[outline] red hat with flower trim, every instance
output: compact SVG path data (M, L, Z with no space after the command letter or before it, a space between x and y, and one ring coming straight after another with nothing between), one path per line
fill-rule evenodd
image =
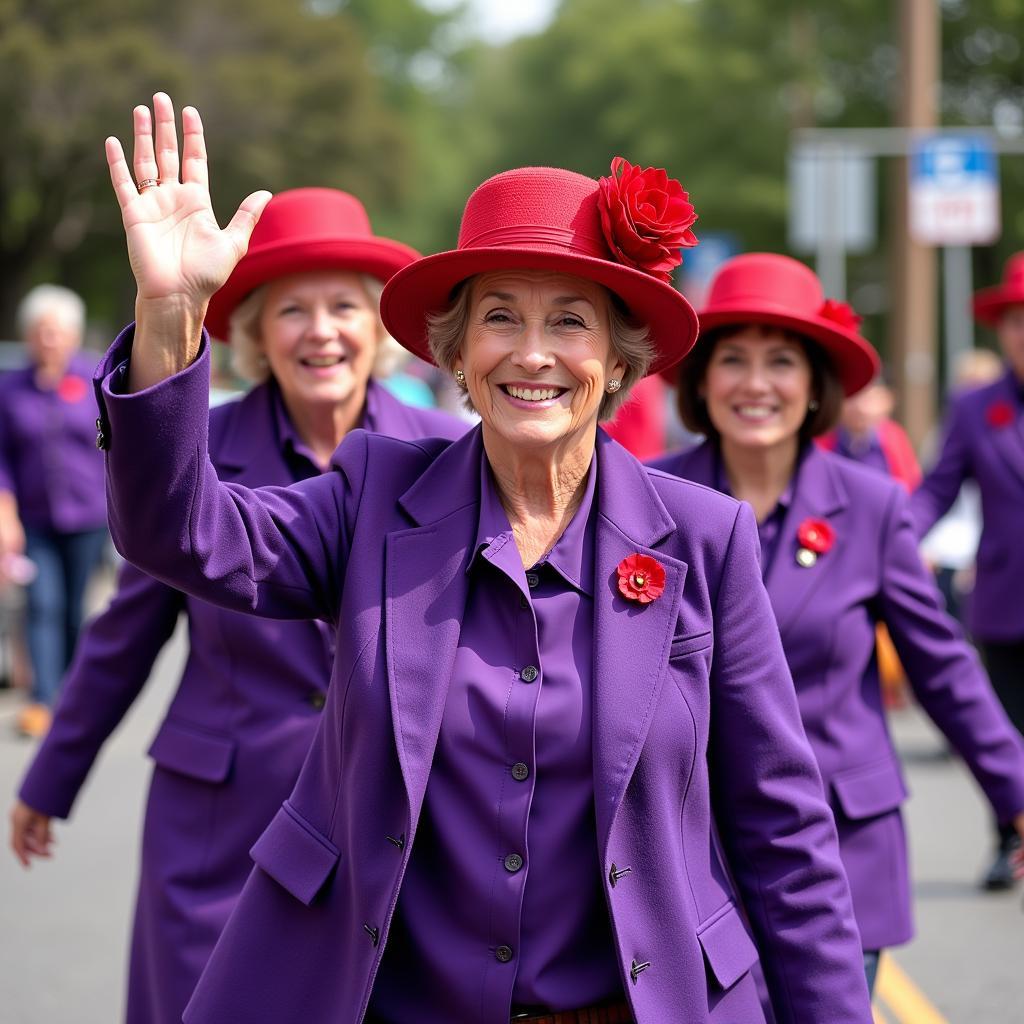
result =
M1024 252L1019 252L1010 258L1005 265L1003 279L999 285L981 290L975 293L973 300L973 308L975 317L978 321L991 327L995 326L1008 306L1024 304Z
M806 265L790 257L771 253L749 253L734 257L722 264L710 285L705 306L699 313L701 333L720 327L765 324L793 331L819 344L831 358L845 394L849 397L870 383L881 369L877 351L857 332L861 319L848 304L825 298L819 279Z
M252 234L247 251L223 286L212 296L205 320L206 327L214 338L224 341L228 338L231 314L252 291L273 279L300 272L334 269L368 274L384 283L400 268L419 258L420 253L403 243L374 235L364 205L354 196L339 189L310 187L287 190L274 195L264 210Z
M455 288L466 279L484 272L521 269L547 270L577 276L605 286L625 304L634 322L647 326L655 354L650 372L661 371L681 360L696 340L698 325L693 308L670 283L671 270L682 262L680 249L697 244L691 228L697 217L681 184L661 169L636 167L621 158L614 159L610 176L597 180L565 169L534 167L506 171L487 180L474 191L465 205L457 249L422 258L397 273L387 284L380 304L385 327L401 344L420 357L431 362L427 334L427 315L443 313L450 305Z

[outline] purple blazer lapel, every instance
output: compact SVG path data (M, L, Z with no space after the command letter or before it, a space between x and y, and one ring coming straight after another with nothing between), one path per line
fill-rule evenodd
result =
M630 454L600 430L598 436L598 516L595 545L594 641L592 714L595 811L602 862L612 824L640 754L667 670L669 650L678 621L681 594L687 571L687 565L655 548L677 529L644 469ZM663 596L644 606L626 599L618 592L616 567L622 559L636 552L654 557L667 571Z
M836 528L835 548L850 542L836 522L850 501L839 475L831 471L830 459L839 457L824 454L812 444L802 460L792 502L784 520L775 555L766 575L765 582L774 610L780 633L784 634L829 573L829 565L835 561L828 552L819 557L813 566L807 568L796 562L797 534L800 524L807 518L826 519Z
M274 425L271 384L262 384L255 387L231 408L230 422L218 442L211 442L211 455L219 470L224 470L231 474L230 479L248 483L250 475L254 485L289 485L293 480L279 447Z
M996 450L1012 471L1024 482L1024 416L1018 415L1013 423L1002 427L994 426L985 421L981 429L987 431ZM1002 386L997 395L996 401L1006 401L1014 410L1018 409L1018 401L1015 381L1011 373L1007 373L1001 381Z
M478 428L442 452L399 501L415 526L389 533L386 540L386 564L384 626L387 671L394 737L414 823L420 812L444 710L468 592L467 567L476 533L479 510L479 462L483 446Z

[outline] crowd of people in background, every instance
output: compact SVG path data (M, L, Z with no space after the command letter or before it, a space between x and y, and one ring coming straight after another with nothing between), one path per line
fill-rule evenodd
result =
M568 171L523 168L489 179L468 199L457 249L429 257L374 233L360 200L335 188L252 195L222 232L210 214L198 113L186 107L181 167L169 98L136 110L132 168L113 139L107 150L139 292L138 317L97 364L82 351L84 302L56 284L33 288L18 311L27 365L0 376L0 575L7 600L24 588L25 700L15 728L40 742L11 811L11 845L23 864L53 855L53 819L66 819L105 742L141 692L182 615L189 645L181 680L154 739L126 1005L130 1023L278 1019L287 1005L307 1019L412 1024L495 1011L522 1021L656 1021L686 1005L689 1019L867 1021L880 952L913 937L911 887L901 808L908 794L886 717L913 699L976 778L993 812L994 856L980 884L1010 891L1024 859L1024 324L1024 252L973 305L997 346L963 358L941 430L922 463L897 418L897 398L853 308L827 297L810 268L779 253L743 253L721 265L695 313L669 278L692 243L692 208L678 181L619 159L599 182ZM109 549L108 518L123 561L110 600L82 629L86 585ZM227 346L241 394L209 408L210 339ZM193 218L193 236L157 242L174 218ZM681 761L695 777L683 794L665 766ZM440 697L408 682L443 676Z

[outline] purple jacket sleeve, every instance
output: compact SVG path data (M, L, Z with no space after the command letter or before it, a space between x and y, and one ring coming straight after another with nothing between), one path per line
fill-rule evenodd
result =
M148 679L157 655L173 632L183 603L182 595L127 564L120 571L117 590L107 609L89 623L80 638L76 654L67 675L51 728L34 757L20 787L19 797L33 809L54 817L66 818L104 742L124 717Z
M949 509L955 500L964 481L973 474L968 440L969 432L965 427L962 400L954 400L943 427L943 441L939 458L912 495L910 507L913 527L917 537L922 538Z
M727 857L760 947L762 962L778 1024L800 1024L827 1019L832 1024L870 1024L871 1012L850 893L840 858L834 821L826 801L817 765L803 729L794 687L767 594L761 581L756 526L749 506L741 505L715 600L715 653L712 667L710 761L717 822ZM807 970L807 950L815 950L814 970Z
M357 500L365 470L366 440L361 430L350 434L335 457L335 470L288 487L249 488L220 482L208 454L209 338L204 334L199 356L191 366L155 386L133 394L123 394L133 330L130 326L115 342L97 371L103 382L101 395L108 433L107 476L108 511L112 537L121 554L149 574L196 597L229 608L273 618L334 620Z
M883 540L880 615L887 626L918 701L963 758L987 796L1001 822L1007 822L1024 809L1024 745L999 704L974 651L967 645L954 621L942 610L940 596L918 553L914 526L903 491L894 487Z

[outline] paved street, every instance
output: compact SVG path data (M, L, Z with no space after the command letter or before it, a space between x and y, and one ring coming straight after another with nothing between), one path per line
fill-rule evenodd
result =
M6 807L31 747L13 736L11 727L16 701L10 693L0 693L0 784L4 806L4 849L0 855L0 1021L7 1024L116 1024L120 1014L122 979L135 874L138 821L149 770L143 754L170 691L181 658L180 636L166 652L154 682L105 752L79 802L72 823L58 830L59 851L53 861L23 872L6 849ZM1024 1019L1024 921L1020 896L985 896L973 884L988 855L988 821L974 785L957 762L946 758L930 726L913 713L902 713L895 722L913 793L907 812L914 853L919 939L895 954L893 968L880 981L879 1020L891 1024L1013 1024Z

